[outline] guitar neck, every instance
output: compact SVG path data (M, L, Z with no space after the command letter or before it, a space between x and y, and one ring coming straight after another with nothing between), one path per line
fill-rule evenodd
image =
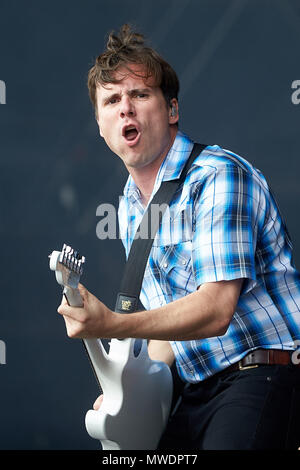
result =
M93 339L83 339L82 342L85 350L90 361L90 364L92 368L97 382L101 392L102 392L103 372L105 372L108 366L107 354L103 345L100 339L92 338ZM63 292L63 293L69 305L73 307L83 307L83 301L78 288L73 288L65 286Z
M73 307L82 307L83 305L83 301L79 291L78 288L76 288L66 287L68 286L64 287L63 293L69 305Z

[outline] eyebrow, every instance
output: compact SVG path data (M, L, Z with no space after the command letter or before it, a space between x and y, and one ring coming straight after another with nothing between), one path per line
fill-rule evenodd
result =
M130 96L133 96L140 93L149 93L151 92L151 88L147 87L145 88L136 88L126 91L126 94ZM111 99L114 98L116 98L121 95L120 94L119 92L115 92L115 93L110 94L105 97L103 97L102 103L106 103L107 102Z

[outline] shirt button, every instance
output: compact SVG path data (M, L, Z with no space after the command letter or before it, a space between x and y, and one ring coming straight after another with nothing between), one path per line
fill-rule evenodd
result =
M165 262L163 265L164 268L167 268L168 266L167 262L166 264Z
M182 265L186 265L186 260L183 260L182 263Z

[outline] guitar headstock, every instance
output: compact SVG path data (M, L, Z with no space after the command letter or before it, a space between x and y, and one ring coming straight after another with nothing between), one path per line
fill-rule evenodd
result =
M85 257L81 255L71 247L65 244L64 244L61 252L57 251L53 251L51 255L49 255L50 260L49 264L51 270L55 271L56 275L56 279L59 284L65 287L77 288L81 276L83 272L83 266L85 262Z

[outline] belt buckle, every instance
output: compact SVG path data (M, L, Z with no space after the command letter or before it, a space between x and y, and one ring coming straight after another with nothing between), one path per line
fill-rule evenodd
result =
M242 365L242 361L239 361L238 366L239 364L239 370L244 370L251 369L259 367L259 364L248 365L244 366Z

